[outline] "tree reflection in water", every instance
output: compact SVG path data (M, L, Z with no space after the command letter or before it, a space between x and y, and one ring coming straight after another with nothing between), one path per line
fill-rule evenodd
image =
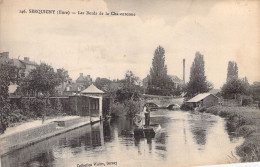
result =
M206 144L207 140L207 134L209 130L216 122L216 120L214 120L214 117L210 116L207 114L202 114L198 113L200 114L190 114L191 119L190 117L189 121L190 129L193 135L193 137L195 141L199 146L204 146ZM200 147L200 149L204 149L201 147Z
M209 116L206 114L198 114L191 112L174 111L164 110L159 110L151 114L151 123L157 123L161 125L161 132L156 134L154 138L134 138L132 134L134 127L133 120L125 117L110 121L112 122L97 123L91 126L87 126L73 130L64 134L59 135L16 151L5 156L1 157L2 166L63 166L77 166L78 163L91 163L97 160L103 161L114 160L121 164L128 165L128 159L134 159L133 163L137 163L143 166L151 166L159 163L162 167L171 164L179 164L187 167L187 157L189 160L189 165L202 165L218 163L225 163L227 156L231 151L235 152L235 147L240 143L232 144L229 139L225 129L224 122L220 118L213 116Z

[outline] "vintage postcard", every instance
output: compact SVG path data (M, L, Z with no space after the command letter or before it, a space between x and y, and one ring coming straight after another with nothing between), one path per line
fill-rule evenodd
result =
M0 166L5 167L116 167L182 167L215 165L260 166L260 111L259 107L260 95L260 0L102 0L0 0Z

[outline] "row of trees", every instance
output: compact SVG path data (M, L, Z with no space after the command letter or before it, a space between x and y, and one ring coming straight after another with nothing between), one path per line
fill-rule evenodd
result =
M159 46L158 46L154 53L153 61L152 62L152 66L150 70L150 74L148 77L148 86L147 90L148 94L167 95L180 95L182 92L186 92L188 97L192 97L200 93L207 92L213 88L213 85L209 82L207 80L205 74L205 64L204 60L203 55L198 52L195 54L195 58L191 67L190 74L190 81L186 84L188 85L181 84L176 88L175 84L167 73L167 67L165 64L165 51L163 47Z
M188 83L176 89L171 79L167 73L167 67L165 64L165 51L163 47L159 46L155 49L152 65L150 71L150 75L148 75L148 85L147 92L148 94L165 95L178 95L183 92L187 93L186 94L187 98L193 97L201 93L208 92L213 88L213 84L207 80L205 73L205 65L204 56L200 52L196 52L194 60L190 69L190 79ZM246 77L239 79L238 76L238 67L237 63L233 61L229 61L228 63L226 83L221 87L221 93L224 98L235 98L239 95L253 95L256 100L260 93L257 94L257 90L259 89L259 82L255 82L251 87Z

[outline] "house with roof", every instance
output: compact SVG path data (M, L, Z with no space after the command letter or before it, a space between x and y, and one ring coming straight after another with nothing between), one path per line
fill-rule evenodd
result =
M169 77L174 84L174 88L178 89L177 88L181 85L184 84L184 81L179 78L178 76L174 75L169 75ZM148 87L148 83L150 79L150 78L149 74L148 76L144 78L142 83L144 88L147 88Z
M90 75L84 76L83 73L80 73L80 76L76 79L76 83L84 85L90 85L92 83L92 79Z
M89 86L89 87L82 91L78 94L73 95L69 97L71 102L70 102L72 106L71 108L76 111L73 112L77 114L75 115L86 116L90 116L90 120L92 116L93 117L99 117L99 119L102 119L103 117L102 108L103 96L104 92L101 90L100 90L93 85L93 84Z
M77 83L75 83L71 82L71 83L65 85L64 88L63 93L62 91L62 87L61 85L58 89L60 88L61 89L56 91L58 91L58 94L66 96L70 96L75 94L79 94L82 90L84 90L85 87L81 84Z
M169 76L171 80L174 84L174 87L177 89L180 85L184 84L184 81L179 78L178 76L174 75L169 75Z
M200 107L209 107L213 106L218 105L219 98L215 95L210 93L203 93L199 94L187 101L184 103L193 108Z
M32 69L37 69L35 68L39 65L35 62L30 60L29 57L24 57L24 59L23 60L12 58L14 59L10 59L9 56L9 52L3 52L1 53L0 54L0 64L9 62L11 64L15 66L21 70L19 70L20 76L21 77L25 77L29 74Z
M22 60L18 59L19 62L23 64L24 70L24 75L25 77L29 75L27 74L29 74L31 70L36 69L36 67L39 65L35 62L30 60L29 57L24 57L24 60ZM12 59L15 61L16 60L17 62L17 59Z

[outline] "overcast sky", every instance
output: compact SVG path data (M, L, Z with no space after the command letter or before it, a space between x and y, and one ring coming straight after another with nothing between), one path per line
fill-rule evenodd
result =
M46 62L56 68L63 67L68 70L71 77L75 80L81 72L92 77L122 78L127 70L132 70L139 78L144 78L149 72L151 65L154 51L159 44L165 48L166 63L168 67L168 74L176 75L182 78L182 59L186 58L186 81L189 80L190 67L197 51L201 52L204 56L207 79L213 83L216 88L220 88L226 79L228 60L237 61L239 69L239 77L247 76L250 82L260 80L260 16L260 1L249 0L201 1L193 0L181 1L159 0L129 0L125 1L117 0L28 0L21 1L17 0L2 0L0 14L0 51L10 51L10 58L27 57L39 63ZM19 9L43 9L81 11L133 12L137 15L133 17L114 16L58 15L19 14Z

